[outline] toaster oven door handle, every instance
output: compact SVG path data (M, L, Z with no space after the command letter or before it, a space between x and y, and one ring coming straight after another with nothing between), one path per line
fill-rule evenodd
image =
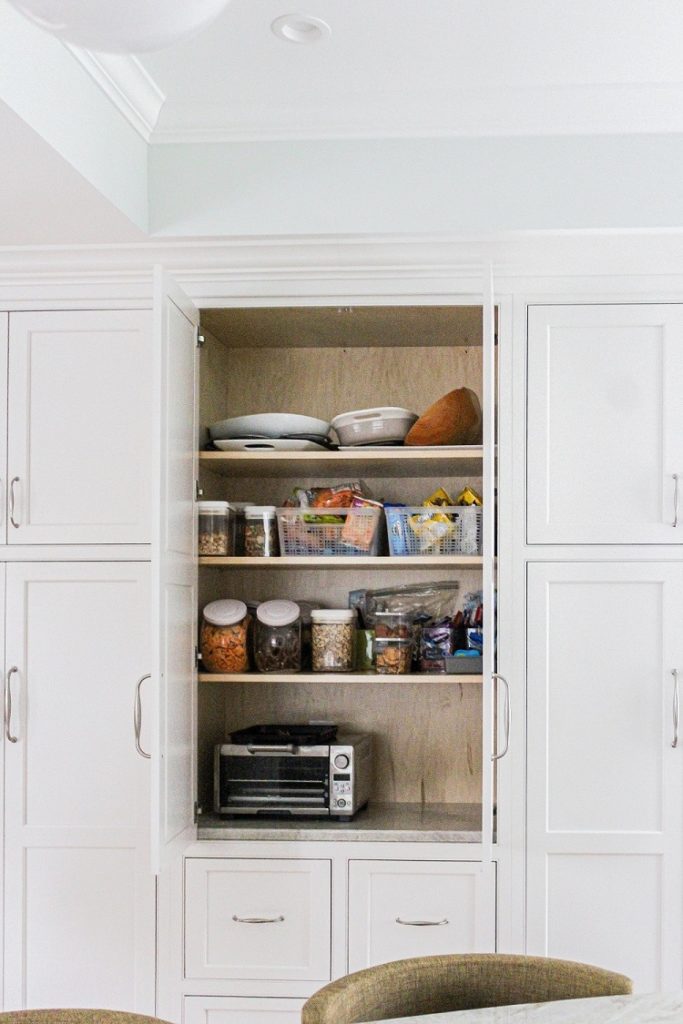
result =
M285 918L282 914L272 918L258 917L240 917L236 915L233 915L232 920L237 923L256 924L263 924L280 923L285 921Z
M249 753L252 754L268 752L277 753L287 753L294 754L297 748L295 744L269 745L247 744L246 746Z

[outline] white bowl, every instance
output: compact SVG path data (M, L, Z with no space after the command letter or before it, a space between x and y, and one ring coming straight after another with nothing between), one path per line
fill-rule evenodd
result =
M261 413L227 419L213 424L209 428L209 433L213 441L233 438L262 437L276 438L285 435L300 434L326 436L330 427L330 422L308 416L295 414Z
M352 411L336 416L331 423L331 427L335 430L342 445L363 445L402 441L413 424L418 419L418 415L406 409L398 407L380 407L376 408Z

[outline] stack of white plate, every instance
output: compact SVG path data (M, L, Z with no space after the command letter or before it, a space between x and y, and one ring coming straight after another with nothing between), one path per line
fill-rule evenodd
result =
M313 417L295 414L275 413L264 413L231 418L212 424L209 428L210 437L218 450L276 450L293 451L320 450L326 448L326 443L331 423Z

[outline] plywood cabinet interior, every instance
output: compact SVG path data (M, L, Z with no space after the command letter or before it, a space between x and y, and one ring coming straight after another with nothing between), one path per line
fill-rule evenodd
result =
M371 307L207 310L202 315L200 424L204 428L221 418L267 411L303 413L329 421L340 412L383 405L405 407L419 413L452 388L468 386L482 396L482 307ZM481 802L482 722L481 681L458 683L443 678L442 685L426 686L417 674L401 681L378 677L365 684L337 682L331 687L316 679L268 679L218 686L200 685L200 801L209 806L211 746L234 729L262 721L325 719L374 734L375 746L374 800L385 802L474 803ZM281 505L293 487L337 483L361 477L376 498L418 505L441 485L454 497L466 483L482 489L481 452L466 462L415 460L404 473L395 465L355 465L351 474L341 461L337 470L319 466L313 474L295 457L289 472L282 467L250 476L244 465L231 477L229 465L218 472L208 459L200 460L203 497ZM481 589L481 558L457 568L420 564L420 560L390 572L356 558L351 571L324 563L285 569L273 558L264 572L237 565L200 568L200 606L221 596L260 601L276 597L312 600L329 607L346 607L349 590L448 579L460 581L459 605L468 591Z

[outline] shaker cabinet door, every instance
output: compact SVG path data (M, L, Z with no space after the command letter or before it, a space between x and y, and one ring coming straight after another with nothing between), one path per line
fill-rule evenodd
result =
M7 538L9 544L149 543L151 539L152 355L152 312L140 310L12 312L9 318L9 370L7 492L8 515Z
M99 1006L153 1014L155 989L155 882L149 866L149 762L136 748L133 708L140 694L140 749L149 750L152 732L149 679L137 685L149 668L149 566L144 563L91 563L13 563L7 567L6 644L4 948L5 1009Z
M588 544L683 543L683 305L652 304L530 306L528 313L527 533L529 543L583 543Z
M680 919L683 902L683 741L677 714L679 681L683 681L683 563L534 563L528 569L527 935L529 953L590 962L627 974L641 991L680 988L683 951Z
M495 948L495 867L492 863L468 862L363 861L353 859L349 865L349 971L355 971L378 964L405 958L448 953L493 952Z

